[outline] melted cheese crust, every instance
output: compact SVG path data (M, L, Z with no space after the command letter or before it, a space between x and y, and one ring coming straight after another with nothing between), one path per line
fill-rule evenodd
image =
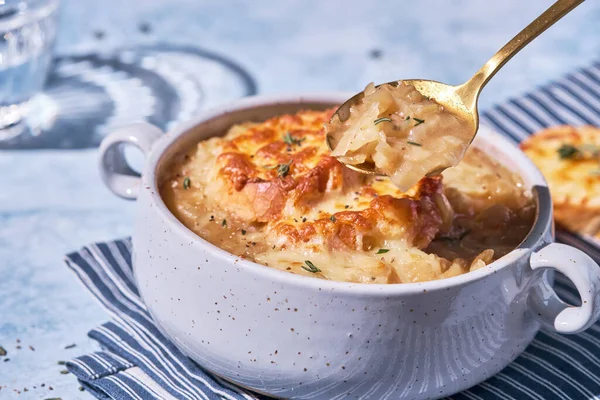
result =
M582 146L591 146L596 149L600 144L600 129L592 126L573 127L569 126L557 126L540 131L531 136L521 143L521 148L542 172L548 182L554 206L554 215L558 224L565 228L574 232L591 235L600 238L600 176L597 172L600 168L598 158L580 158L576 157L565 159L559 157L558 149L563 145Z
M359 174L345 167L330 154L325 143L324 125L331 117L333 110L320 111L301 111L294 115L284 115L259 123L246 123L234 126L224 136L201 141L196 147L174 159L162 180L161 194L170 210L190 229L208 241L234 254L268 266L294 273L318 278L361 283L398 283L431 280L457 275L482 266L507 251L503 246L513 248L524 238L528 229L510 237L509 243L480 243L474 231L486 227L475 219L488 209L496 199L476 188L462 196L445 194L441 176L422 179L406 192L401 192L389 179ZM496 234L519 219L508 203L495 223ZM512 175L506 174L507 188L515 188L506 198L518 197L524 200L518 206L531 204L531 200L517 184ZM472 181L471 170L468 177L456 172L448 188L460 194L460 180ZM489 161L489 179L498 181L497 165ZM477 159L489 160L480 152L472 155ZM531 227L530 219L521 225Z

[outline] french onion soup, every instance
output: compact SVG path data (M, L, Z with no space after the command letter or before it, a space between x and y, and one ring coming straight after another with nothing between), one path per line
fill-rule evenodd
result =
M160 182L161 195L169 209L188 228L209 242L237 256L274 268L296 274L338 281L366 283L408 283L447 278L478 269L511 251L525 238L533 223L535 208L531 195L519 177L476 148L470 148L458 166L446 170L442 175L423 178L403 192L389 178L361 174L345 167L331 154L325 142L324 124L329 121L333 113L332 109L324 111L301 111L292 115L281 115L260 123L248 122L231 127L225 135L201 141L187 152L172 159Z

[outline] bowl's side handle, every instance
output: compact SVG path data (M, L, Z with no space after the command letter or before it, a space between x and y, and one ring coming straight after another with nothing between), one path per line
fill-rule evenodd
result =
M128 144L136 146L139 149L147 156L151 149L154 142L164 134L160 129L153 125L146 123L135 123L116 130L103 139L100 146L99 168L102 180L109 189L115 194L126 199L136 199L138 194L141 179L139 174L130 167L126 160L124 153L124 146Z
M556 243L551 243L531 254L530 265L533 270L550 268L560 272L573 282L581 299L581 306L577 307L567 304L560 299L552 287L544 280L533 287L528 300L533 312L541 321L545 327L566 334L578 333L588 328L597 321L600 316L600 268L596 262L582 251L568 245Z

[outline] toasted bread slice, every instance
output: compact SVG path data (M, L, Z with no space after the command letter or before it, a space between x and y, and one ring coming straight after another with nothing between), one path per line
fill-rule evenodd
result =
M554 205L554 214L557 224L573 232L590 235L600 238L600 157L595 149L600 149L600 128L589 126L576 127L568 126L559 126L540 131L521 143L520 147L525 152L541 171L548 182Z

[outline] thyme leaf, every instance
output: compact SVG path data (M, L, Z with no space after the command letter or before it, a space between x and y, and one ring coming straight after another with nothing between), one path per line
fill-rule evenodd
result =
M290 167L292 163L292 160L290 160L290 162L286 164L279 164L277 167L277 173L278 177L283 177L287 176L290 170Z
M560 158L561 159L570 159L578 157L582 155L582 152L576 147L572 145L566 144L562 144L558 150L557 151Z
M392 122L392 119L385 117L380 117L382 118L378 118L373 121L375 125L377 125L382 122Z
M288 132L284 135L283 139L284 143L285 143L291 146L291 145L295 145L293 144L300 146L301 144L305 139L306 138L296 138L291 135L290 132Z
M305 263L307 266L306 268L303 264L302 268L307 271L313 273L321 272L321 270L314 265L311 261L307 260L306 259Z

